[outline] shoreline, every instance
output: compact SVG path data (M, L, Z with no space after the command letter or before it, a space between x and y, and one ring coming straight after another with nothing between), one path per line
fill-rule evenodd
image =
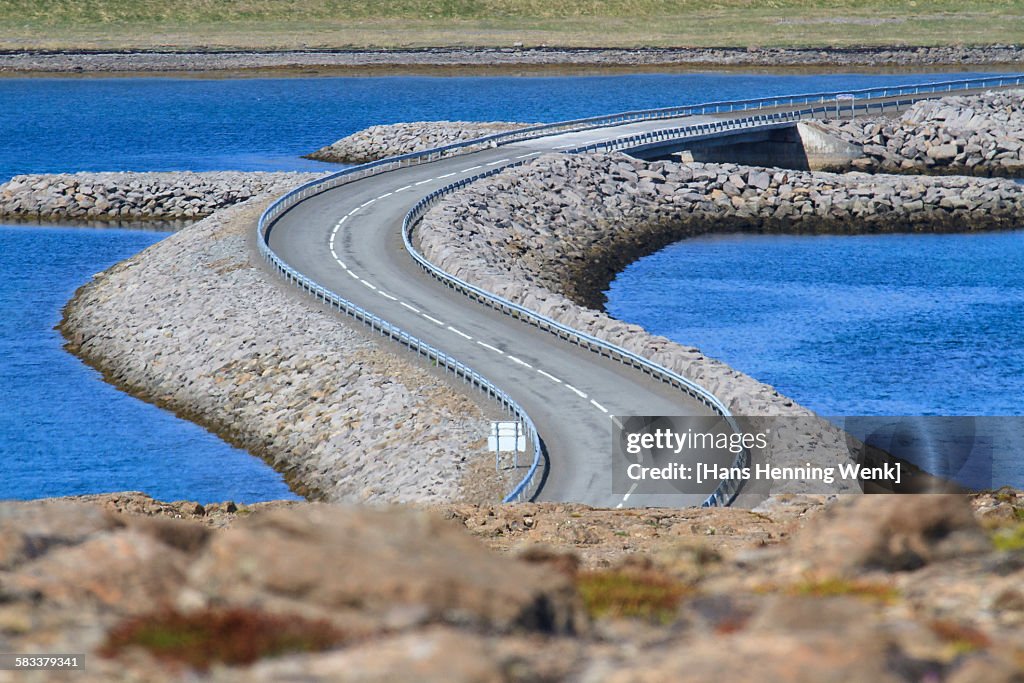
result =
M681 216L678 212L694 213L679 229L688 234L693 226L693 220L711 222L707 227L747 223L750 218L760 215L764 220L785 222L800 219L805 230L827 229L837 220L857 215L869 230L877 211L901 209L895 212L909 215L927 206L934 208L934 212L915 219L927 223L939 221L932 229L949 230L953 226L939 205L959 214L974 205L961 205L948 196L952 188L950 180L935 178L914 180L906 176L867 176L860 174L849 175L846 181L829 174L813 174L812 179L804 178L802 172L788 171L774 173L731 165L720 166L693 164L689 177L683 177L679 168L665 162L650 164L613 158L614 168L611 174L618 183L632 189L626 194L639 201L641 195L652 199L665 194L662 190L676 188L670 195L678 199L673 206L663 205L658 210L670 212L659 217L672 221L674 211L676 223ZM626 244L615 250L597 248L581 234L581 243L564 245L562 256L569 260L553 270L570 274L571 284L551 282L541 276L542 286L546 285L549 290L532 293L541 306L530 306L574 327L601 337L604 330L612 337L607 340L619 344L694 379L716 394L724 393L741 404L733 408L754 408L751 415L786 414L805 414L805 409L767 385L720 362L705 358L697 349L679 348L663 338L653 337L638 327L616 321L606 330L600 320L590 320L590 313L597 313L600 318L600 293L617 270L640 254L636 253L637 242ZM526 177L515 179L520 175L517 171L495 176L489 183L498 182L507 190L523 181L527 196L540 192L538 205L554 207L566 203L544 195L550 173L541 168L540 176L531 180ZM668 239L684 236L653 216L643 231L649 239L641 251L648 253ZM484 288L514 300L531 292L499 291L517 288L516 277L509 279L510 269L500 268L503 282L478 282ZM130 355L122 356L114 364L120 366L110 380L117 384L123 375L138 372ZM589 173L584 156L569 164L574 170L566 175L567 168L554 175L570 177L582 170L581 178ZM490 203L473 197L478 190L465 190L444 203L459 206L468 196L471 202L480 200L485 206ZM997 181L986 181L964 178L967 187L999 189L1003 185ZM890 192L865 191L858 185L866 182L893 184ZM444 262L454 254L432 253L427 248L425 255L444 267L451 265ZM43 185L42 179L18 181L23 190ZM171 364L176 372L185 371L189 376L196 371L187 367L187 358L179 364ZM546 311L550 307L562 308L560 299L563 295L573 302L564 311ZM194 411L190 408L185 416L201 423L202 410ZM560 167L569 162L559 156L546 161ZM543 265L543 254L531 255L533 265ZM461 267L470 265L475 258L456 258ZM1008 218L1001 213L991 219L997 223ZM598 310L580 311L575 308L581 304ZM82 182L90 182L87 174L75 177ZM829 196L819 201L814 197L826 191ZM474 257L486 261L488 255L477 253ZM587 202L583 202L569 212L584 208ZM117 178L127 180L131 176L123 174ZM63 204L65 211L75 204ZM75 298L76 302L83 297L80 291ZM422 240L422 224L417 232ZM594 182L586 182L586 187L595 186ZM594 323L599 329L587 329ZM452 225L458 225L459 221L453 218ZM590 197L585 191L579 197ZM248 259L252 268L252 257L249 253ZM155 396L163 396L164 388ZM929 188L936 188L935 197ZM938 191L949 184L950 189ZM61 176L50 176L51 181ZM483 267L485 278L488 268ZM975 209L985 208L978 204ZM253 451L248 443L247 450ZM449 267L457 275L461 274Z
M310 500L372 504L412 502L499 501L509 483L493 473L493 458L477 457L485 443L487 411L455 390L428 368L380 346L373 337L341 323L268 274L254 254L252 226L264 203L294 182L221 210L109 269L80 287L65 306L59 328L68 351L101 373L105 381L130 394L195 423L263 461L282 474L292 491ZM409 443L427 444L419 459L408 459Z
M566 65L560 64L525 66L497 64L476 66L412 65L321 66L317 67L289 66L172 71L6 71L0 67L0 81L27 79L110 79L252 80L259 79L429 77L435 78L486 77L521 77L526 78L608 76L652 74L708 74L819 75L836 73L836 67L826 65L760 66L730 65L680 65L664 64L642 65ZM926 69L928 73L953 75L978 72L1013 73L1024 69L1024 64L1006 63L998 64L877 66L843 67L842 74L915 75Z
M75 305L94 283L94 279L80 285L60 310L61 319L54 328L61 336L63 350L99 374L101 381L132 397L168 412L178 418L197 425L231 446L246 452L280 474L290 491L303 499L305 503L327 500L327 494L314 484L303 480L301 474L292 468L284 469L279 468L272 453L266 449L255 448L238 432L220 427L196 410L175 402L164 394L118 380L116 369L105 364L100 353L86 353L76 338L76 332L71 322ZM248 506L287 502L280 500L267 500ZM101 493L83 494L87 496L116 495ZM55 499L67 498L62 496Z
M940 46L761 48L485 48L481 47L372 50L219 50L197 51L153 50L0 50L0 78L31 77L104 76L131 77L149 76L206 77L271 77L426 75L561 75L749 70L817 73L837 70L899 73L910 70L925 69L953 73L977 70L1015 71L1024 67L1024 46Z
M629 264L665 246L694 235L739 232L763 233L848 234L899 232L966 232L1017 228L1024 218L1024 195L1013 181L967 177L846 174L769 169L733 164L646 162L617 153L568 155L549 154L481 180L452 193L428 211L415 230L414 243L423 256L453 276L580 331L623 348L678 373L714 394L736 415L758 420L786 416L800 420L763 455L771 465L833 465L851 456L846 435L805 406L766 383L701 350L612 317L604 309L604 292L614 276ZM783 484L771 493L803 492Z

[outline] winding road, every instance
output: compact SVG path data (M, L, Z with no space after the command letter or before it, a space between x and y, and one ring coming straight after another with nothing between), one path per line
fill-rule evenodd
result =
M425 341L445 350L509 392L531 415L544 440L551 462L539 500L580 502L602 507L671 505L699 505L705 496L644 496L612 493L610 442L612 415L712 415L706 407L654 379L460 296L427 275L406 253L400 233L404 217L417 201L431 192L467 176L550 152L555 152L612 137L608 128L584 132L557 135L461 155L364 178L304 200L279 217L270 234L269 245L286 262L315 281ZM614 137L681 123L677 119L617 127Z
M557 152L634 135L723 120L723 114L638 121L576 132L553 134L399 168L355 180L301 200L275 219L267 237L268 246L282 261L312 281L465 363L511 395L530 415L543 439L549 459L547 475L538 500L584 503L600 507L701 505L705 496L613 493L610 446L613 415L712 415L711 409L660 381L456 294L426 273L409 256L403 244L402 226L405 216L422 197L452 183L549 152ZM763 110L779 112L794 108L783 105Z

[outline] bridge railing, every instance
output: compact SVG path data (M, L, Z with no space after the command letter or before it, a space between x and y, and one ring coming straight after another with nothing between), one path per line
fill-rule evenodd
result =
M568 326L465 281L434 265L415 248L413 234L415 226L422 217L446 196L472 183L496 174L510 167L522 165L527 161L519 161L465 178L435 191L420 200L407 214L403 223L403 240L407 251L425 272L452 289L471 299L551 333L576 345L631 366L681 391L726 419L734 430L739 431L739 427L727 406L717 397L696 383L631 351ZM629 149L655 143L714 136L724 132L777 125L785 125L832 110L832 105L827 105L698 124L650 132L583 145L567 151L573 153L607 150ZM704 501L703 506L729 505L739 492L741 481L723 480L718 488ZM743 468L749 466L750 453L745 450L738 454L732 467ZM854 112L872 105L866 102L849 105ZM904 106L913 99L893 101L893 106Z
M842 96L852 95L855 100L885 98L1024 84L1024 74L1008 75L856 90L714 102L676 107L632 111L528 127L397 156L346 169L303 184L274 201L259 218L257 229L257 244L261 255L287 279L321 300L455 373L492 397L523 422L534 449L533 459L527 474L505 498L505 502L528 499L536 493L543 456L542 443L533 422L522 407L503 391L467 366L311 280L288 265L269 247L268 240L275 221L285 212L307 198L360 179L412 165L434 161L447 154L488 145L494 146L566 132L573 132L640 121L788 106L816 102L821 105L793 113L830 112L836 107L824 104ZM663 380L694 397L716 412L732 420L728 410L714 395L692 382L633 353L575 330L479 289L460 281L438 269L435 275L451 277L452 286L466 287L467 295L478 300L482 297L509 314L526 320L598 353L612 353L620 360L648 374L658 374ZM627 148L654 139L639 135L597 143L578 148L572 151ZM404 237L411 250L409 233L414 223L442 196L434 193L418 203L406 218ZM734 499L740 487L731 481L722 485L703 505L726 505ZM692 132L693 125L671 130L691 129L691 134L712 134L744 124L728 121L718 123L724 127L713 130L705 123L701 133ZM450 191L500 170L496 169L442 189ZM424 267L433 267L412 248L413 257Z
M628 111L609 115L582 118L515 129L437 148L436 152L444 153L455 149L472 145L490 144L501 145L561 133L576 132L643 121L744 111L833 101L840 96L850 96L855 100L874 100L911 95L950 93L954 91L1004 87L1024 84L1024 74L1007 74L994 76L839 91L818 92L781 96L708 102L691 105Z
M658 143L698 139L717 136L722 133L751 128L765 129L774 126L785 126L797 121L808 119L815 119L828 114L854 115L858 112L869 113L880 107L903 108L918 100L913 98L897 99L881 102L852 102L838 110L836 104L831 104L756 115L739 118L668 128L586 144L567 150L570 154L604 150L608 151L639 148L644 146Z
M841 111L848 109L836 101L836 97L851 96L855 100L890 98L911 95L950 93L956 91L1024 85L1024 74L1007 74L996 76L851 90L822 92L748 99L719 101L673 107L637 110L531 126L395 156L343 170L307 184L322 187L322 191L352 180L410 165L434 161L450 153L488 145L494 146L543 137L558 133L577 132L643 121L732 112L816 103L822 106L820 112L829 113L839 106ZM913 98L891 103L878 103L862 108L867 111L896 105L904 106L920 98ZM342 182L331 184L336 178Z

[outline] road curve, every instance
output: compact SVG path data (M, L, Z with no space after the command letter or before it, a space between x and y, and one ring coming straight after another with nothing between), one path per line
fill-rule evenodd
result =
M612 415L712 415L707 407L658 381L458 295L424 273L403 248L401 222L414 204L427 194L463 178L549 152L608 138L682 124L677 119L546 137L410 166L355 181L301 201L277 219L269 236L269 245L282 260L314 281L466 363L510 394L534 420L549 455L549 469L539 500L588 503L597 506L700 505L704 496L630 496L612 491L610 441ZM686 123L702 120L691 116Z
M711 415L709 408L661 382L464 298L425 274L405 251L401 234L403 218L422 197L453 182L535 156L644 133L731 118L720 114L649 120L542 137L405 167L362 178L309 197L283 212L267 235L269 248L285 263L309 279L461 361L510 394L532 418L543 439L549 458L549 470L539 500L580 502L603 507L700 505L704 496L632 495L613 492L610 453L612 416L635 414L658 415ZM937 96L934 92L916 94L911 99ZM764 110L785 111L794 107L774 106ZM882 97L863 101L880 103L892 98Z

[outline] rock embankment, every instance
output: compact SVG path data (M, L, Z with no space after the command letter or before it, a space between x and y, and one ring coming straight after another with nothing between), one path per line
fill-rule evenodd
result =
M646 163L621 154L571 155L552 154L477 182L449 196L425 216L415 234L424 256L452 274L571 326L635 352L676 371L708 388L740 415L806 414L774 389L686 347L614 319L599 310L604 300L602 292L616 273L632 261L676 240L712 231L837 233L988 230L1024 226L1024 188L1008 180L958 177L920 177L814 173L713 164Z
M340 163L362 163L466 141L485 136L525 127L532 124L501 122L434 121L375 125L354 133L308 155L310 159Z
M266 460L300 493L332 501L395 502L399 501L498 500L507 490L494 481L493 462L482 453L489 424L475 405L426 370L394 355L393 351L319 310L253 263L253 228L269 197L225 209L113 267L79 290L66 308L62 329L71 350L102 371L111 382L203 425Z
M798 48L653 48L623 49L538 47L438 48L386 50L218 51L198 52L143 50L116 52L32 51L0 54L0 73L200 72L205 71L280 69L346 71L360 73L421 73L425 70L508 69L518 73L531 68L541 72L571 68L648 68L654 66L757 66L780 67L825 66L830 67L877 66L1018 65L1024 60L1024 47L1013 45L986 46L925 46Z
M898 118L876 117L819 121L824 131L862 148L863 156L852 161L852 169L870 172L991 176L1015 176L1024 174L1024 90L1002 90L973 95L918 101ZM373 126L357 132L311 154L307 158L339 163L360 163L431 148L530 125L510 122L481 123L438 121Z
M157 220L198 220L219 209L237 204L268 192L284 193L285 189L317 176L310 174L279 172L112 172L41 175L18 175L0 186L0 216L27 219L66 221L77 220L112 222Z
M853 162L854 168L876 172L946 174L989 176L1024 176L1024 90L1003 90L974 95L920 101L897 118L856 119L851 121L828 121L826 127L839 136L863 146L864 157Z
M413 680L435 683L558 681L677 681L901 683L930 680L952 683L1017 683L1024 644L1024 494L1008 489L972 498L947 496L797 497L771 500L756 511L728 509L593 509L578 505L530 504L511 506L444 505L430 510L375 510L301 503L206 512L200 505L167 505L129 494L96 497L95 502L45 501L0 503L0 579L3 585L0 641L9 652L85 652L87 669L73 674L80 681L380 681Z

